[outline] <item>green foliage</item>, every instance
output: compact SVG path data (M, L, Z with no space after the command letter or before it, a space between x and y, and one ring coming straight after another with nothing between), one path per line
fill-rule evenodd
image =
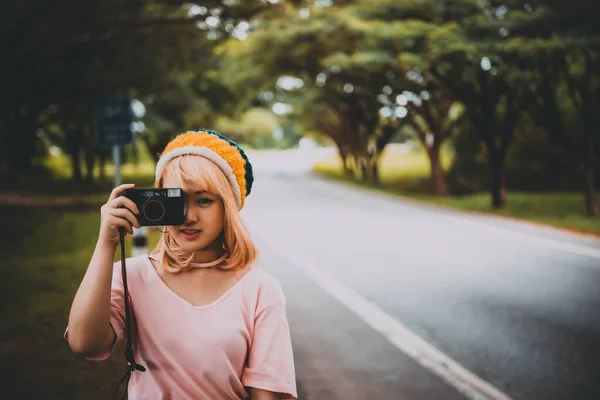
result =
M597 163L590 148L596 145L600 120L594 111L600 106L600 37L590 0L576 0L590 10L552 0L362 0L334 1L330 7L314 1L207 1L200 6L180 1L155 0L143 2L113 0L92 5L63 0L55 7L23 2L0 17L0 47L9 62L0 81L5 89L0 99L0 130L27 134L0 137L0 147L5 153L0 162L0 175L13 176L35 157L44 158L50 143L62 147L72 160L75 177L80 159L86 161L82 171L93 170L95 160L106 158L106 153L94 148L89 105L96 95L116 92L135 96L147 106L146 129L142 134L151 154L156 155L173 135L184 129L220 126L238 140L253 146L294 146L299 130L325 135L338 146L341 155L352 154L346 169L376 179L378 160L389 141L418 137L434 164L442 142L453 135L465 118L485 147L486 157L479 156L479 143L457 152L457 163L488 162L493 173L482 173L475 181L494 179L493 194L502 191L504 173L510 178L512 165L524 168L519 159L539 150L539 163L544 163L557 146L573 167L572 174L587 172ZM250 110L279 108L291 104L292 113L260 120ZM40 126L46 131L42 145L34 133ZM9 149L24 148L25 157L17 157ZM293 88L281 83L296 78ZM536 129L525 127L528 120Z
M506 164L507 182L511 190L515 190L523 192L546 192L581 191L583 186L577 166L573 162L568 150L556 143L548 139L548 134L527 117L522 119L517 128L514 141L507 155ZM448 177L452 192L458 195L472 194L489 189L489 173L487 166L489 161L487 151L470 125L466 123L460 127L460 133L453 139L453 145L458 156L454 161L449 171ZM596 166L596 183L600 185L600 161Z
M164 87L183 76L196 75L194 70L205 72L214 45L229 35L230 28L267 8L264 3L249 0L239 1L226 6L220 1L203 1L204 11L195 10L193 5L183 1L155 0L141 2L130 0L112 0L89 4L68 0L51 3L27 2L17 4L7 4L1 8L12 10L0 16L0 48L5 60L0 81L3 90L0 96L0 129L3 133L0 143L0 175L13 176L30 170L36 147L36 128L47 128L54 143L63 147L72 156L76 178L79 173L78 159L84 155L88 168L101 153L94 146L94 137L91 125L91 105L95 97L102 95L123 94L141 98L160 94ZM199 98L193 106L203 110L208 102L212 108L217 102L201 98L207 92L200 81L192 86ZM190 124L198 123L197 113L187 113L182 119ZM219 17L219 25L207 26L206 19ZM21 148L19 154L8 151L12 148ZM205 83L207 74L203 74L198 77ZM212 63L208 69L214 70L216 64Z
M244 113L239 120L221 116L215 122L215 129L243 146L245 145L254 148L264 148L277 147L279 140L274 137L273 132L279 128L279 122L276 116L269 110L261 108L253 108Z

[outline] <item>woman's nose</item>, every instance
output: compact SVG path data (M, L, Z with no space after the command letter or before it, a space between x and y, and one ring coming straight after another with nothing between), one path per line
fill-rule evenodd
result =
M186 207L188 206L184 207L184 220L186 225L189 225L194 223L197 222L198 218L196 214L196 213L190 211L190 207Z

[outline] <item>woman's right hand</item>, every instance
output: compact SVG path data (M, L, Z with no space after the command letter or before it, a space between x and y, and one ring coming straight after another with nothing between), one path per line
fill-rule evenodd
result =
M141 226L136 218L135 214L139 214L139 210L133 201L124 196L119 196L121 192L127 189L133 188L135 184L123 184L113 189L107 202L101 208L101 223L99 237L99 241L109 244L119 244L119 227L124 228L128 233L133 234L133 227L140 228Z

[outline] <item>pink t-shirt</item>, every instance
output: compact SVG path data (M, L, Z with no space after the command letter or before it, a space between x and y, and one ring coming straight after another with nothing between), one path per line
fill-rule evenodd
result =
M286 301L280 285L274 277L263 269L252 267L233 287L212 303L202 306L194 306L173 292L162 280L146 255L126 259L128 288L131 302L130 310L138 328L133 330L133 347L136 362L146 368L145 372L133 371L127 392L131 400L202 399L210 400L243 399L248 397L246 386L284 393L283 399L297 398L294 363L289 327L286 315ZM119 339L126 340L121 263L116 262L113 271L110 321ZM103 360L109 357L114 345L104 352L88 359ZM68 326L64 336L68 339Z

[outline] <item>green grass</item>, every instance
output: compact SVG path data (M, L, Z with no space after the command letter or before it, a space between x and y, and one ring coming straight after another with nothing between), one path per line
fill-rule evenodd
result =
M152 174L154 171L154 160L150 154L145 143L139 137L133 145L137 149L139 162L136 164L129 162L122 166L122 173L127 175ZM64 153L60 151L57 155L47 157L43 164L51 170L52 170L57 178L68 178L72 171L70 158ZM112 154L106 161L105 173L108 177L112 177L114 169L112 163ZM93 177L98 178L100 174L100 167L97 161L93 169ZM131 154L133 149L132 146L126 146L125 152ZM84 165L81 167L85 169Z
M479 193L458 197L439 198L428 193L429 185L429 166L426 154L417 152L406 153L388 152L382 156L380 167L381 185L368 184L355 179L350 179L343 174L339 157L333 157L315 164L313 169L322 175L372 189L401 196L408 199L444 207L448 207L456 209L487 213L526 220L569 230L600 235L600 218L591 218L586 215L584 197L582 193L535 193L509 192L507 198L507 205L503 209L495 210L491 209L489 193ZM451 155L446 151L442 156L442 163L447 168L451 162Z
M2 397L9 399L110 399L125 368L124 344L120 343L111 357L103 362L88 361L72 353L62 336L68 320L68 315L73 298L88 265L95 243L99 227L99 212L60 212L30 208L0 208L0 215L6 228L1 234L0 247L3 257L0 267L0 306L4 320L0 328L0 362L3 366L3 375L0 379ZM131 244L128 239L126 247L130 255ZM153 246L157 238L154 234L150 239ZM115 255L116 261L120 254L118 250Z
M104 181L98 180L94 182L73 182L69 177L59 175L53 178L42 179L32 182L25 187L13 187L10 191L18 192L25 196L30 196L40 200L46 199L50 201L60 199L65 199L76 204L84 204L98 206L106 202L114 186L113 176L109 174ZM154 180L153 164L146 163L137 168L131 165L126 165L122 168L121 179L121 183L135 183L137 187L152 187Z
M15 180L0 183L4 191L15 192L36 196L38 198L50 198L75 196L77 202L90 203L104 202L114 186L114 167L111 159L107 160L105 170L105 177L101 179L99 164L95 165L93 172L94 182L85 181L76 182L71 178L72 172L70 157L60 152L56 155L49 156L42 162L44 169L35 173L31 173L25 181ZM121 183L134 183L139 187L148 187L153 185L155 163L148 153L146 146L138 141L136 145L139 152L139 163L128 162L120 166ZM85 167L82 165L82 174L86 174Z
M396 151L386 149L382 155L380 173L380 181L383 186L394 186L399 184L406 185L411 185L415 182L428 177L429 173L429 163L425 154L420 152L400 153ZM329 176L346 179L341 167L340 159L336 156L322 161L316 164L315 169L319 172L325 173ZM444 167L449 167L452 161L452 154L448 151L441 152L441 160Z

